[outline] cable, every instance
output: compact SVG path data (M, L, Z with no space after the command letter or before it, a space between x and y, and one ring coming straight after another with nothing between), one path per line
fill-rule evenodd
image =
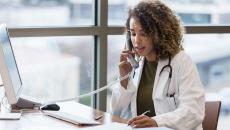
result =
M94 94L98 93L110 87L116 83L122 81L126 79L130 76L130 73L128 73L128 74L122 77L119 77L117 80L113 81L107 85L103 87L88 93L81 95L71 98L64 99L60 100L51 101L43 103L42 106L44 106L48 104L52 104L60 102L63 102L75 100L81 98L82 98L93 95Z
M8 102L6 96L4 95L1 100L1 104L6 110L11 111L11 107L12 106L8 105ZM3 111L2 108L1 111Z

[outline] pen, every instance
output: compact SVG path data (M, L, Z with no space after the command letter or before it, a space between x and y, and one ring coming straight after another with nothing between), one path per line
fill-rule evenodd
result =
M140 115L144 115L148 113L149 112L151 111L149 110L148 110L144 112ZM130 124L132 123L128 123L128 127Z
M146 111L140 115L144 115L148 113L149 112L151 111L149 110Z
M102 118L104 116L102 115L99 116L94 119L97 120L98 120Z

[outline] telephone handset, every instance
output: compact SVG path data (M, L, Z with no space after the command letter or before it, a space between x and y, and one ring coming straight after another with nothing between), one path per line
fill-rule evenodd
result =
M127 59L128 59L128 62L130 62L131 66L135 69L139 67L139 64L132 55L129 55ZM126 37L126 47L130 50L132 51L133 46L132 43L130 36L130 32L127 32Z

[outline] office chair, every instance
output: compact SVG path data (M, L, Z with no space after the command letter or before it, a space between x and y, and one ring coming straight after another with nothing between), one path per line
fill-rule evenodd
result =
M220 109L221 105L221 101L206 101L205 104L205 116L204 120L202 124L203 126L203 130L217 130L218 119L219 117Z

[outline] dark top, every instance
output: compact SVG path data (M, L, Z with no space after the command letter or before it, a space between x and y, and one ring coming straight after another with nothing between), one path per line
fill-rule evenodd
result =
M150 117L156 116L155 115L155 111L153 102L152 97L153 88L154 84L155 76L157 67L157 63L156 61L152 62L145 60L145 61L144 65L140 82L137 93L137 115L140 115L146 111L150 110L150 113L144 114Z

